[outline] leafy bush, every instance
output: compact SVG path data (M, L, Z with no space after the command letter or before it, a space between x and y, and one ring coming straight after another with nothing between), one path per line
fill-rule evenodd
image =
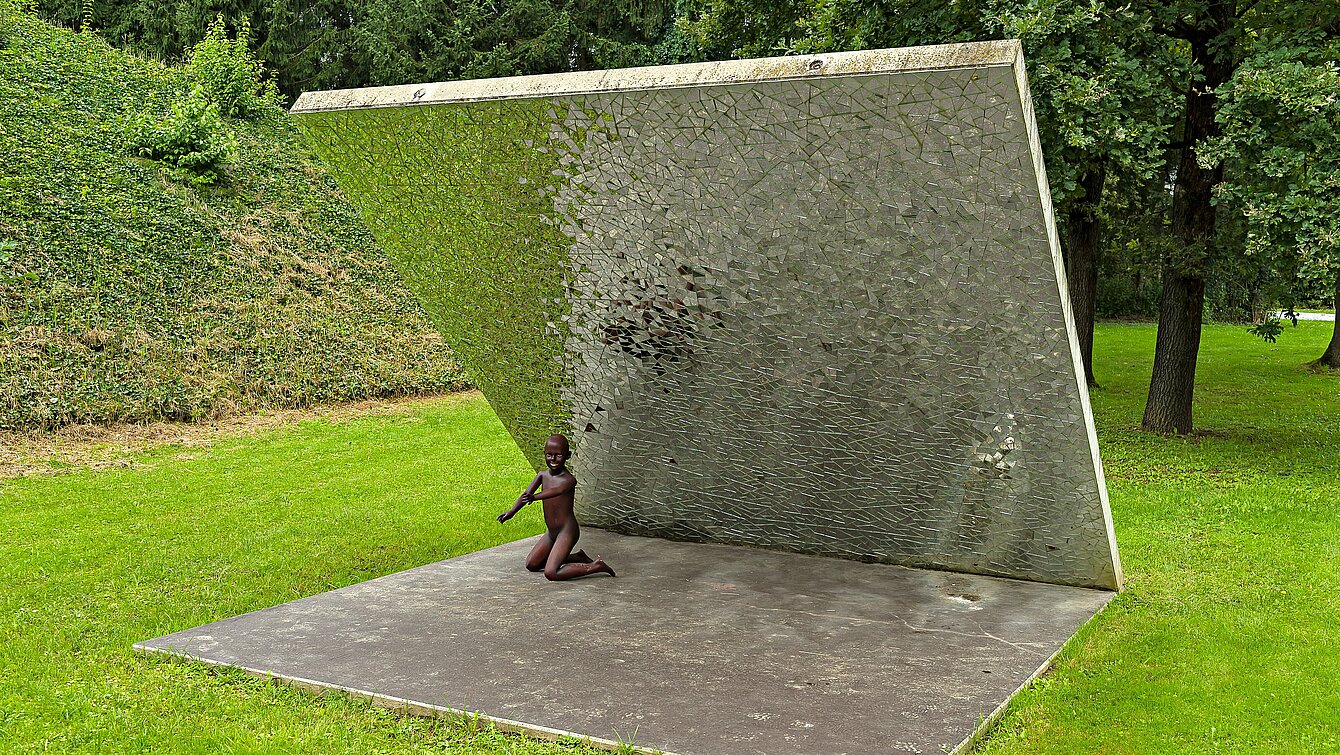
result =
M137 155L166 163L175 177L197 187L220 183L225 177L228 166L236 160L236 144L224 126L223 116L257 120L277 113L282 99L273 80L266 77L264 67L250 52L251 28L245 19L237 23L235 37L229 38L225 19L221 13L209 26L203 39L192 48L184 73L193 86L185 98L173 103L169 115L163 120L147 113L134 120L129 142Z
M244 18L236 24L236 34L230 40L223 15L219 14L207 30L203 39L191 49L186 68L187 74L214 104L223 116L256 119L272 113L276 107L282 106L282 98L273 79L266 76L263 64L252 56L250 49L252 34L249 22Z
M131 142L139 156L161 161L172 167L175 176L195 186L217 184L224 178L227 167L236 160L236 144L224 129L218 105L208 99L203 90L197 85L186 98L173 104L169 116L161 121L150 115L142 115L134 124Z

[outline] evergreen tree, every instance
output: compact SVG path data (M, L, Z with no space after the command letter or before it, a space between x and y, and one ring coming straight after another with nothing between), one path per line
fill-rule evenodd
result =
M677 47L662 44L677 34L673 22L676 6L673 0L612 0L417 0L410 2L327 0L188 0L176 4L158 0L106 0L93 5L92 27L114 44L164 60L179 61L219 14L235 23L245 18L250 22L257 56L276 74L280 90L291 100L303 91L441 80L610 68L678 61ZM66 0L36 0L37 10L48 18L75 28L80 25L82 4Z

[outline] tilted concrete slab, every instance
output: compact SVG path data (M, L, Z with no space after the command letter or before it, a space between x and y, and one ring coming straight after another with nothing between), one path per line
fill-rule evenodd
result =
M521 566L532 541L518 541L136 644L140 652L171 654L245 669L311 688L351 691L411 712L471 711L543 736L570 733L611 744L619 740L678 754L952 752L989 721L1010 696L1047 665L1066 640L1114 595L1108 591L824 558L742 547L665 541L588 529L580 543L590 554L602 554L621 574L553 584Z

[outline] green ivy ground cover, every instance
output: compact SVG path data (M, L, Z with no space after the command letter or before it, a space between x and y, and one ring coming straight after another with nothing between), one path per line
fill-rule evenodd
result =
M485 402L472 393L392 416L334 424L319 421L189 452L169 446L139 458L142 467L0 481L0 701L0 752L368 753L373 752L473 752L529 754L572 750L455 723L403 719L336 697L314 698L239 674L133 656L133 642L537 533L543 524L533 507L504 529L493 520L533 473ZM1198 424L1210 430L1191 439L1150 437L1137 431L1155 332L1150 325L1103 325L1098 329L1096 411L1128 588L1064 650L1053 672L1019 698L981 750L992 755L1035 753L1318 753L1340 751L1340 482L1340 378L1300 370L1329 336L1330 323L1304 323L1268 347L1236 327L1207 326L1199 374Z
M225 119L225 127L237 144L238 160L218 187L195 189L172 180L159 164L136 157L127 142L127 125L143 112L163 114L190 89L184 71L121 53L97 38L44 24L0 0L0 386L0 428L55 427L69 422L193 418L258 409L457 388L465 381L442 341L358 218L279 109L251 122Z

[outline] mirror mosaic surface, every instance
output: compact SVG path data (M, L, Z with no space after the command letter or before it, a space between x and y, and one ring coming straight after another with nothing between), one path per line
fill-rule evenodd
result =
M293 109L301 125L532 464L549 432L564 431L572 438L581 521L625 533L776 548L822 555L1117 589L1120 573L1088 402L1080 379L1050 206L1017 43L981 44L308 94Z

